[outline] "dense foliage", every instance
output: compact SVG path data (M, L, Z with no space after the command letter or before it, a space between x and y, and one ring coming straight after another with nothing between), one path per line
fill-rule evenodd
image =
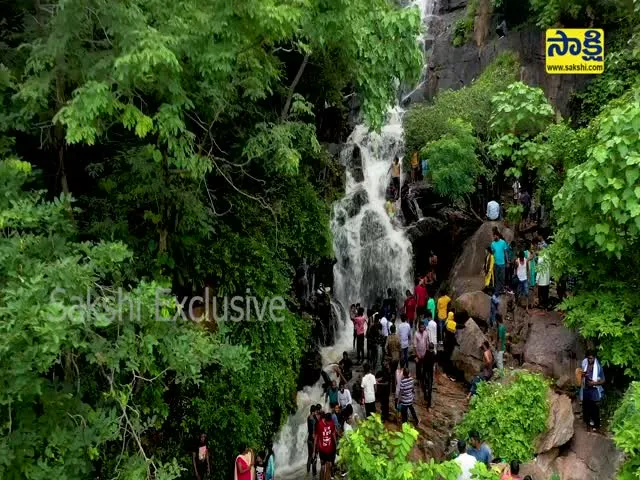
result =
M450 131L439 139L428 144L421 152L422 156L428 158L429 164L430 178L437 193L451 200L459 200L475 191L476 181L484 170L483 165L476 153L476 139L473 134L471 125L460 120L450 120L447 126Z
M0 223L4 232L0 241L0 310L3 319L0 338L0 363L3 374L0 402L6 422L2 425L0 476L4 478L86 478L119 464L122 472L137 477L174 478L180 470L175 460L164 461L147 457L144 436L163 425L170 413L162 391L203 384L207 367L237 375L248 367L249 353L246 347L226 345L222 332L213 333L190 322L172 321L178 307L173 297L159 294L162 284L142 282L132 289L128 287L127 268L133 254L120 242L78 242L76 230L70 220L70 199L65 196L51 202L44 200L42 191L22 191L21 186L30 180L31 166L27 163L13 159L0 162L0 176L3 194L0 204Z
M469 411L465 416L462 423L457 427L457 433L464 438L474 429L491 445L494 455L507 461L516 460L523 462L530 460L533 456L536 437L545 430L549 408L547 395L549 390L548 382L541 375L517 371L501 382L484 382L480 384L477 393L472 400Z
M172 478L191 467L192 443L201 430L209 434L215 479L229 475L234 455L249 446L260 450L271 441L293 402L302 351L308 347L310 323L287 311L279 321L213 323L208 328L154 321L157 285L189 298L209 287L215 299L250 294L259 300L283 296L289 305L293 268L330 258L329 205L341 187L341 171L320 143L342 139L350 94L358 94L363 118L374 128L379 126L400 82L411 82L420 72L422 55L416 40L421 28L417 8L402 9L388 0L362 1L151 1L60 0L46 4L21 0L0 5L0 69L0 155L18 155L33 166L36 176L27 176L29 166L12 159L1 168L25 173L2 175L2 305L4 316L1 359L6 376L0 406L10 419L1 425L1 478ZM72 299L48 297L57 285L78 296L90 285L104 301L83 308L92 322L82 323L52 321L73 308ZM102 320L120 286L141 302L141 323L107 324ZM173 296L160 296L166 317L180 313Z
M378 415L374 415L359 425L357 429L341 440L338 455L341 463L348 467L349 477L356 480L456 480L461 471L456 463L452 461L437 463L432 459L428 462L409 462L408 457L418 436L418 432L407 423L403 424L401 431L393 432L387 429L382 423ZM500 477L495 473L487 470L483 463L478 465L473 476L474 480L496 480Z
M619 480L628 480L637 479L640 475L640 447L638 443L638 439L640 435L640 383L634 382L630 387L615 415L613 421L613 428L614 436L617 446L628 456L628 460L619 475Z

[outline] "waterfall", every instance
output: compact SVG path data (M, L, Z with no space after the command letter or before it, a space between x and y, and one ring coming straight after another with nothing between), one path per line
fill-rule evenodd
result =
M386 122L379 133L369 131L365 125L358 125L350 135L340 156L346 167L346 195L334 204L331 225L336 262L333 273L332 307L338 318L336 342L333 346L323 348L321 352L324 368L338 362L343 351L352 351L353 328L348 315L349 305L356 302L368 308L379 298L385 297L387 288L391 288L399 301L403 298L405 290L413 288L413 254L411 244L399 222L390 218L385 208L385 193L390 180L389 169L394 158L403 156L402 108L396 106L387 113ZM278 478L302 479L307 457L307 431L306 420L311 405L324 402L321 379L315 385L306 387L297 394L297 410L289 418L277 437L274 446ZM435 0L418 0L410 4L419 6L424 24L433 13ZM396 202L396 211L400 211L400 200ZM424 46L424 36L417 40Z

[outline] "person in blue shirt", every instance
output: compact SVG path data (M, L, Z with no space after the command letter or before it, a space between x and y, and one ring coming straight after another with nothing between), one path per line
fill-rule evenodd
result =
M468 448L467 453L472 456L475 457L478 462L482 462L488 467L492 460L492 452L488 445L481 441L479 433L476 431L471 431L469 435L470 445L471 443L472 448Z
M506 265L510 260L508 257L508 245L499 231L496 226L493 229L493 236L494 240L491 244L491 250L494 256L495 289L493 293L499 294L503 292L505 279Z

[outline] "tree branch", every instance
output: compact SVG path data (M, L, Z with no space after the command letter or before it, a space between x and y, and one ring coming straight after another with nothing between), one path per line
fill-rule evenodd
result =
M283 109L281 113L281 119L283 122L287 118L291 104L293 94L297 85L298 84L306 66L308 62L309 58L308 52L304 57L304 58L298 70L294 79L289 88L288 96Z

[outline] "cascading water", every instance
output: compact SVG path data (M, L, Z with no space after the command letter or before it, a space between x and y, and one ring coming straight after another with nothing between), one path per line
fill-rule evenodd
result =
M389 169L394 158L403 154L402 108L396 107L388 111L386 123L379 133L371 132L363 125L358 125L348 139L341 157L346 166L346 196L335 204L331 223L336 259L332 300L334 312L338 317L338 328L335 345L321 349L324 368L339 361L343 351L352 350L353 328L348 317L348 306L355 302L369 307L391 287L399 300L406 289L412 288L413 262L412 247L402 228L393 223L385 208L385 193L390 180ZM290 416L277 437L274 447L279 478L298 479L303 477L307 455L307 430L306 421L311 404L324 404L322 379L315 384L298 392L296 413ZM433 13L435 0L419 0L411 4L419 6L423 22ZM396 211L400 210L397 200ZM424 44L422 36L419 41Z

